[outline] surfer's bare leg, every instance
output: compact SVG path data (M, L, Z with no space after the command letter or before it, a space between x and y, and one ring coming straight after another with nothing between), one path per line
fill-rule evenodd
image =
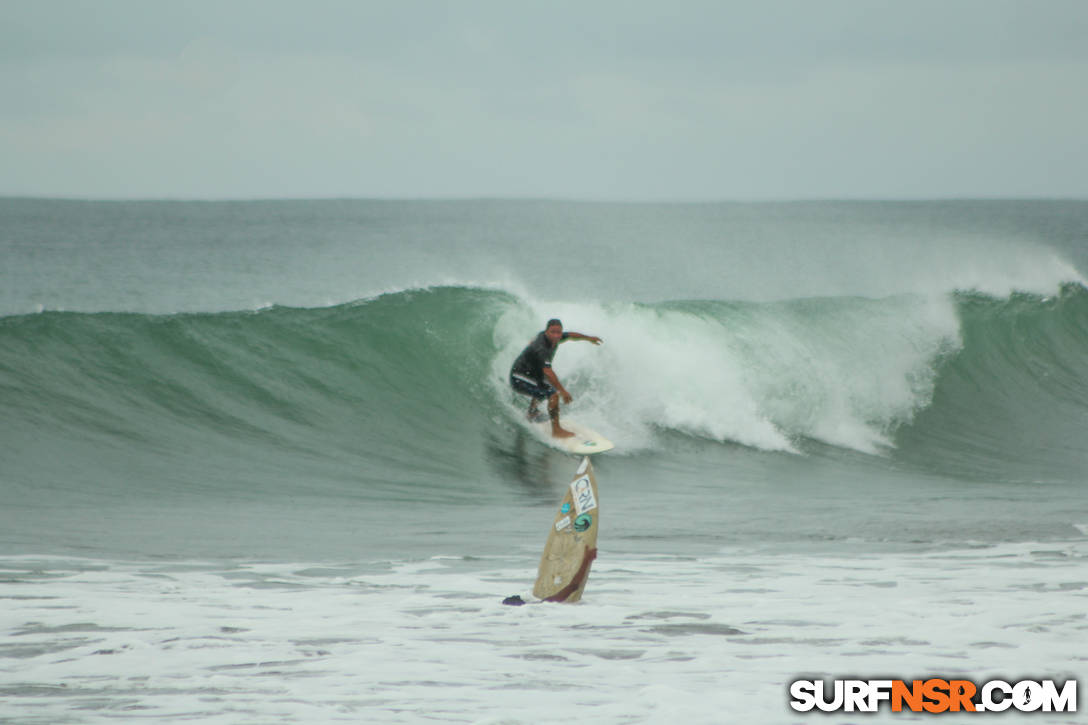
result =
M573 432L563 429L559 423L559 397L557 392L549 398L548 408L549 416L551 420L552 430L553 437L565 438L574 436Z

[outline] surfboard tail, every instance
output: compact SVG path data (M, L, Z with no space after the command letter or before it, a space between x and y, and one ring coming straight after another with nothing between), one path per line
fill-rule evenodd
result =
M552 435L550 419L541 422L530 421L529 426L539 439L550 446L575 455L587 455L606 452L614 448L613 442L594 430L566 417L562 419L563 427L573 432L574 436L567 438L557 438Z
M568 585L553 595L543 599L543 601L554 602L564 602L571 603L580 600L583 591L588 577L590 567L597 555L597 548L586 549L578 570Z

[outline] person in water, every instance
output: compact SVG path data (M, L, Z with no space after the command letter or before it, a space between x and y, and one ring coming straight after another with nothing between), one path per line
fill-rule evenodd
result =
M546 327L521 353L513 364L510 373L510 383L514 390L532 398L527 414L530 420L535 420L538 413L539 400L548 399L548 414L551 420L553 437L570 437L575 434L561 427L559 421L559 396L569 405L573 398L561 383L551 367L551 363L559 344L568 339L589 341L597 345L601 344L601 338L574 332L564 332L562 322L557 319L550 319Z

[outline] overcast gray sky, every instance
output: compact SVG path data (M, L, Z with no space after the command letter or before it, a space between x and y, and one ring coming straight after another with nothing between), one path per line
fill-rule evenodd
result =
M947 0L762 2L638 1L303 1L0 0L0 194L104 198L407 197L538 197L635 200L795 199L799 198L1088 197L1088 1Z

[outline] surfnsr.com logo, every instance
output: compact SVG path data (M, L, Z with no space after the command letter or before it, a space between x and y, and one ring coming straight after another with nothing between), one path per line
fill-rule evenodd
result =
M886 705L894 712L933 713L958 712L1002 712L1011 710L1022 712L1077 712L1077 680L1067 680L1059 686L1055 680L1027 680L1011 683L1001 680L992 680L979 685L969 680L930 678L925 680L859 679L835 680L828 684L821 680L796 680L789 685L790 707L797 712L819 711L876 712Z

